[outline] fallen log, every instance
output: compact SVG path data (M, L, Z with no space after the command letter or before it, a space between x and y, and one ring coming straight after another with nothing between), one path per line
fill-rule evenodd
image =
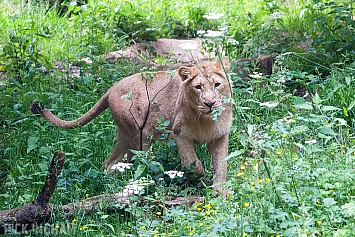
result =
M54 206L48 203L56 187L57 179L61 172L65 159L65 154L61 151L56 151L50 165L47 177L44 186L36 199L31 203L14 209L8 210L0 211L0 234L14 233L34 229L39 227L45 223L49 222L53 212L58 211L65 214L66 219L74 218L78 211L87 213L87 214L99 209L102 211L109 208L114 208L118 206L124 207L133 201L137 201L143 203L147 203L141 197L136 195L132 192L127 192L123 191L118 193L108 194L104 194L88 198L80 202L71 203L60 206ZM164 207L168 208L173 206L182 205L190 206L195 202L203 202L204 197L192 196L187 197L169 197L162 203L158 201L148 201L159 207Z

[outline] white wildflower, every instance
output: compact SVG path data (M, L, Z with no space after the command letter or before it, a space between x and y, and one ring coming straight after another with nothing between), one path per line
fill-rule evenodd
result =
M224 34L224 32L220 31L218 31L208 30L206 34L203 36L208 37L213 37L211 38L218 37L225 35Z
M213 19L219 19L223 17L225 15L222 13L211 13L207 15L202 16L204 17L203 18L210 20Z
M305 144L313 144L317 143L317 140L313 139L311 140L305 141Z
M177 177L181 177L185 174L183 173L185 172L172 170L170 171L165 171L164 173L170 177L172 179L174 179L177 175Z
M128 185L126 185L123 190L123 192L122 190L123 195L133 194L138 195L140 191L144 188L146 187L144 186L132 184Z
M267 102L262 103L258 104L263 107L264 106L265 107L272 108L277 106L279 104L277 102L273 103Z
M124 171L129 169L134 165L130 163L124 163L120 162L116 164L111 167L111 170L118 170L120 172L124 172Z
M195 33L197 33L197 35L203 35L207 32L204 30L199 30Z
M270 15L269 18L270 21L282 18L285 14L285 13L281 11L279 12L275 12Z
M153 180L147 180L147 178L145 177L143 177L137 180L132 180L134 179L129 180L130 184L126 185L122 191L120 195L121 196L128 196L133 194L135 195L139 195L141 190L142 190L149 185L156 182Z
M249 77L256 79L259 79L263 77L262 73L254 72L252 73L254 74L250 74Z
M278 120L279 122L288 124L291 123L296 123L296 120L291 116L287 116L283 118Z
M224 27L218 27L219 32L220 31L224 31L224 32L228 31L228 27L226 26L222 26Z
M228 39L227 42L228 43L232 45L236 45L235 46L239 45L239 42L237 40L233 39Z

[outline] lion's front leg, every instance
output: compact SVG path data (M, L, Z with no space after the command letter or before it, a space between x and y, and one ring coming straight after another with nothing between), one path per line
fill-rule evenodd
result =
M227 163L225 159L228 154L228 133L220 138L212 141L208 144L208 149L211 155L212 159L213 171L214 171L213 184L215 185L214 189L220 191L224 193L222 184L223 185L227 180Z
M178 152L182 163L182 166L188 169L189 169L192 164L195 163L195 166L193 171L195 175L199 178L203 176L204 176L204 170L203 166L201 162L198 158L195 151L194 147L194 143L193 141L183 137L177 137L176 140L178 148Z

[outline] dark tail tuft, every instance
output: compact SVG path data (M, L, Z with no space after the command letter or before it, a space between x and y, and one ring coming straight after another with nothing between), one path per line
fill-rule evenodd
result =
M38 115L42 115L43 111L43 105L42 107L37 103L39 102L35 102L31 105L30 109L34 114Z

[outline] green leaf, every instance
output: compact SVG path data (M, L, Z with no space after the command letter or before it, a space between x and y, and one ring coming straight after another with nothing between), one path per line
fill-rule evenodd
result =
M354 102L353 100L347 109L347 111L350 111L355 105L355 99Z
M38 140L39 142L39 137L29 137L27 141L28 145L27 150L27 154L34 149L37 148Z
M162 164L156 161L152 161L149 163L149 167L151 171L156 172L164 172L164 169L162 165L160 165Z
M167 121L164 121L163 125L166 127L170 125L170 120L165 120Z
M348 117L349 116L347 108L343 107L343 112L346 117Z
M146 169L147 166L142 164L138 165L138 166L134 174L134 176L135 180L139 179L144 173Z
M352 78L350 77L345 77L346 86L347 84L349 86L352 80Z
M321 127L319 130L320 133L327 135L333 135L331 136L335 135L339 135L336 133L330 128L323 126L325 127Z
M248 124L247 127L248 132L247 130L247 132L249 136L252 136L254 128L254 125Z
M106 223L103 224L107 226L111 229L112 233L116 232L115 231L115 228L110 224Z
M321 107L322 111L326 112L327 111L341 110L342 109L332 106L323 106Z
M306 145L305 148L306 152L310 154L313 153L319 152L323 152L324 150L325 149L316 144L312 144L314 145Z
M333 199L335 198L324 198L323 201L324 206L328 208L337 204L337 202Z
M103 215L102 214L101 219L105 219L111 216L109 215Z
M313 106L312 105L308 103L303 100L302 101L298 100L297 99L296 104L294 104L295 109L296 108L303 109L312 110L313 108Z
M50 153L50 149L48 147L44 146L39 149L39 154L42 155L46 155Z
M320 104L324 101L322 99L321 101L320 95L319 97L318 93L316 93L313 99L314 100L312 100L315 105L322 105Z
M336 125L338 126L346 126L347 124L346 120L345 120L341 118L335 118L334 121L338 121L340 123L338 124Z
M237 157L245 152L243 151L245 150L237 150L232 152L224 159L228 161L228 160L232 158Z

